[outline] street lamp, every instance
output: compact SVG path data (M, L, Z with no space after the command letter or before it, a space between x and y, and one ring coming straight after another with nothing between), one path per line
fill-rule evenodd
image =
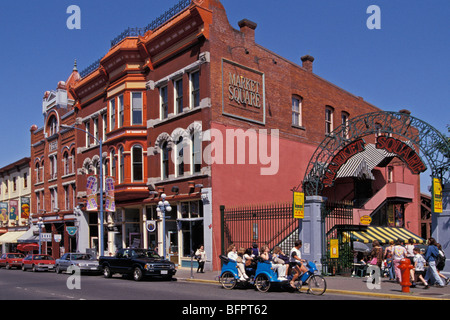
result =
M172 207L170 206L169 202L165 200L166 198L166 194L162 194L161 197L161 202L160 200L156 209L157 213L162 213L163 233L163 257L164 261L166 257L166 240L165 221L165 211L170 212L172 211Z
M103 179L104 181L103 172L103 156L102 151L103 142L101 138L97 138L89 132L74 126L69 126L63 124L59 127L67 129L75 129L83 132L87 134L95 140L99 145L99 154L100 160L99 158L100 163L99 167L100 187L100 239L99 243L100 247L100 256L104 256L104 220L103 203L104 199L103 192Z
M43 253L42 252L42 248L41 250L42 246L41 233L42 226L44 225L43 219L44 218L40 217L38 219L37 225L39 229L39 254Z

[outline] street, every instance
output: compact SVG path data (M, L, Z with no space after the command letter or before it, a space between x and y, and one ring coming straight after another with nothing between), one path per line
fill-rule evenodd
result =
M56 274L52 272L24 272L20 270L12 270L0 269L0 300L126 300L189 301L260 301L314 300L363 300L369 298L365 297L330 294L326 294L322 296L315 296L304 293L276 292L262 293L252 289L225 290L218 284L208 284L180 281L175 278L173 281L165 281L149 279L139 282L123 278L117 275L110 279L104 279L102 275L81 275L81 289L70 290L67 285L70 274ZM183 306L183 302L177 304Z

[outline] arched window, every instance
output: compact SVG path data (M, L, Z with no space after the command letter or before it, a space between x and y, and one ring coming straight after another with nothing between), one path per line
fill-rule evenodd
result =
M75 149L72 149L71 152L71 158L70 156L71 163L71 167L72 173L75 173L76 169L75 158Z
M57 119L56 118L54 115L52 115L49 120L48 125L48 135L51 136L57 133L58 131Z
M70 166L69 155L67 151L65 151L63 155L64 169L64 175L68 175L70 172Z
M116 176L117 165L116 162L115 151L113 150L111 150L110 155L110 175L115 178Z
M125 160L124 151L123 147L120 147L119 150L119 183L123 183L124 181L124 172Z
M180 136L177 142L177 164L176 162L177 168L177 176L183 176L184 174L184 147L183 138L184 137Z
M164 142L162 146L161 161L162 175L162 179L167 179L169 176L169 152L168 141Z
M41 179L40 168L40 164L38 163L37 162L35 166L36 178L36 183L39 183Z
M142 147L137 145L132 147L132 167L133 181L136 182L142 182L143 180L143 152Z
M193 131L195 132L191 135L192 147L192 158L191 156L192 169L191 169L193 174L198 173L201 171L202 158L202 153L201 155L202 149L202 145L200 137L200 132L196 131Z

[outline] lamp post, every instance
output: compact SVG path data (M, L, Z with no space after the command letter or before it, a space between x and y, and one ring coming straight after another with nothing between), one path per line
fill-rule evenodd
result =
M100 215L100 239L99 243L100 247L100 256L104 256L104 220L103 203L104 199L103 190L103 179L104 181L103 172L103 159L102 150L103 142L101 138L99 139L87 131L76 127L75 126L61 125L60 128L71 129L75 129L83 132L87 134L95 140L99 145L99 159L100 163L99 168L99 172L100 182L99 180L100 188L100 211L99 209Z
M41 231L43 224L44 226L43 219L44 218L40 217L39 216L37 224L39 229L39 254L43 253L42 252L42 248L41 250L42 247L41 232Z
M157 212L162 214L163 232L163 257L164 261L166 257L166 240L165 221L165 211L170 212L172 211L172 207L170 206L169 202L165 200L166 198L166 194L162 194L161 197L161 202L160 200L156 209Z

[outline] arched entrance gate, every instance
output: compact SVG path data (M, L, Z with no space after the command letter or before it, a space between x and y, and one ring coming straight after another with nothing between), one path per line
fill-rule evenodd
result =
M347 123L340 126L325 138L313 154L307 168L303 181L294 191L302 190L306 197L305 208L305 219L301 226L300 236L308 242L308 247L311 251L310 259L316 259L323 256L327 250L324 225L324 208L322 196L325 189L333 186L341 167L350 159L357 154L365 150L366 143L372 143L379 149L383 149L401 159L414 174L419 174L429 169L433 178L439 178L444 186L450 183L450 145L446 137L433 127L425 122L410 115L408 111L394 112L380 111L361 115L351 119ZM450 249L450 242L447 235L447 239L438 239L445 249ZM444 213L439 215L450 221L444 208ZM314 234L321 233L322 237L320 241ZM320 242L320 252L318 246L312 242ZM439 229L434 225L432 229ZM439 233L443 236L444 232Z

